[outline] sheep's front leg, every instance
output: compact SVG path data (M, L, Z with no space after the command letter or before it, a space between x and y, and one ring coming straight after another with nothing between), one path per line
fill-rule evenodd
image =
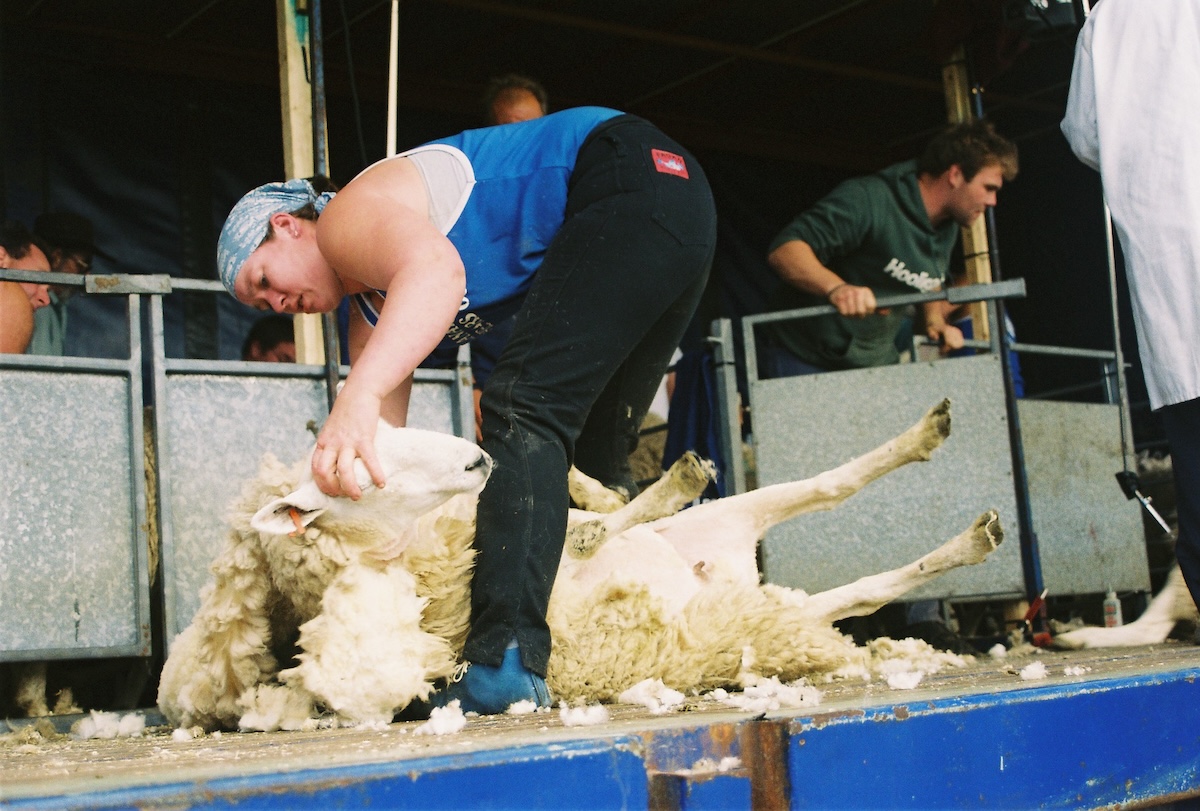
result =
M234 531L211 568L215 580L202 591L200 607L189 626L173 641L160 677L158 707L172 724L182 727L200 726L209 730L221 727L235 728L242 712L237 700L243 692L271 678L277 669L277 663L269 648L271 641L268 605L272 587L266 574L267 565L254 532L243 537Z
M565 548L572 556L580 558L590 557L604 540L634 526L678 513L685 505L696 499L716 476L715 464L689 451L679 458L662 477L627 504L604 516L571 526L568 530Z
M982 514L969 529L950 540L940 547L912 563L894 570L861 578L853 583L807 597L800 606L804 613L823 623L829 623L849 617L870 614L909 591L932 580L942 574L959 567L983 562L1002 542L1003 536L997 513L993 510Z
M1125 625L1114 627L1087 627L1054 636L1053 647L1067 649L1097 648L1156 644L1165 641L1178 621L1200 621L1200 615L1183 579L1180 569L1175 565L1162 589L1138 619Z
M279 674L287 685L313 695L315 702L350 724L390 723L395 713L416 699L426 699L433 688L433 680L451 675L456 661L447 641L420 630L420 621L426 601L416 595L414 576L398 564L381 567L365 564L350 565L339 573L325 590L319 615L300 627L298 666Z
M568 491L573 504L581 510L600 513L613 513L629 502L622 494L608 488L598 481L573 466L568 470Z

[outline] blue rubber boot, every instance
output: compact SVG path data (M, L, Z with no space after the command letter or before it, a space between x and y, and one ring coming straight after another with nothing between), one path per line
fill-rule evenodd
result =
M453 682L444 690L432 696L429 701L435 706L444 706L458 698L462 712L475 712L481 715L503 714L512 704L525 700L533 701L538 707L551 707L551 698L544 679L526 668L521 661L519 648L514 640L506 649L502 662L498 667L472 663L468 665L461 679Z

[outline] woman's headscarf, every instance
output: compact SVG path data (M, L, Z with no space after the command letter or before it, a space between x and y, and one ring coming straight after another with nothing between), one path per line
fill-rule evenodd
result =
M262 244L268 233L270 217L276 213L296 211L311 203L319 214L335 193L331 191L318 195L308 179L294 179L266 184L249 192L233 207L222 228L217 247L217 266L220 279L228 291L234 295L235 280L245 262L257 247Z

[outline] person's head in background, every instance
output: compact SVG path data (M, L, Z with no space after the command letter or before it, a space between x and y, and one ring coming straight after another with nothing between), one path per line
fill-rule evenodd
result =
M947 127L930 141L917 161L917 168L925 186L939 187L937 217L955 220L960 226L967 227L989 207L996 205L998 191L1005 181L1012 181L1019 171L1017 145L997 133L989 121L976 120Z
M49 271L51 267L46 251L39 245L36 238L23 223L15 221L5 221L0 226L0 267L25 270ZM23 289L34 311L47 305L49 301L47 290L48 285L43 283L15 282Z
M95 243L93 223L85 217L69 212L47 212L37 217L34 223L33 233L45 248L52 270L56 272L84 274L90 270L94 256L98 254L107 259L112 258L98 249ZM62 291L55 287L56 292L61 295Z
M23 353L27 349L33 328L33 312L50 303L49 286L41 283L0 281L0 353ZM34 236L24 224L14 221L5 221L0 226L0 268L46 271L50 271L50 264L46 254L36 242Z
M293 317L275 314L262 317L252 325L243 344L241 357L245 361L296 363L296 350Z
M484 96L484 113L486 122L490 125L496 125L520 122L542 117L548 113L548 101L546 92L539 82L519 74L512 73L492 78L488 83Z

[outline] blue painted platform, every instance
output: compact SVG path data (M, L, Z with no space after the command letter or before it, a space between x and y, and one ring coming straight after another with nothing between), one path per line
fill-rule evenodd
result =
M891 690L883 682L818 685L825 695L819 706L750 714L708 701L691 703L692 711L655 717L640 707L614 706L607 724L565 728L557 713L469 720L465 731L445 736L416 735L417 723L394 724L384 730L328 730L296 733L234 734L175 742L166 729L135 739L44 742L36 745L0 747L0 806L7 809L270 808L714 809L719 808L1118 808L1150 805L1200 794L1200 647L1174 644L1103 652L1043 653L1047 677L1026 681L1019 671L1035 659L982 660L965 670L928 676L915 690Z

